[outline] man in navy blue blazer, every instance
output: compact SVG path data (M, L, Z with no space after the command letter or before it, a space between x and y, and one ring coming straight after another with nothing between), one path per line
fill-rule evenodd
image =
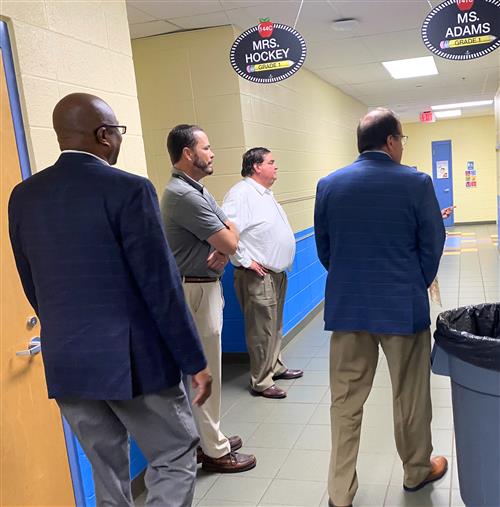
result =
M17 267L26 296L40 318L42 350L49 398L55 398L92 464L97 506L132 506L129 472L128 433L133 436L149 463L145 478L149 492L146 505L188 507L192 502L196 472L195 450L199 440L181 380L181 373L192 375L197 394L193 403L202 404L210 394L211 378L194 324L185 303L180 277L163 231L156 193L148 179L110 167L116 163L125 127L119 125L111 108L99 98L88 94L71 94L62 99L53 110L53 123L62 153L54 165L28 178L13 190L9 204L9 230Z
M314 217L316 241L319 259L328 272L325 299L325 329L332 331L330 361L332 447L328 487L331 505L346 506L351 505L358 486L356 470L363 406L370 392L377 364L380 344L387 360L393 390L394 432L398 452L403 464L405 491L415 491L444 475L448 466L444 457L431 457L430 340L430 324L428 288L436 276L445 240L443 221L430 176L400 164L406 139L399 121L392 111L380 108L369 113L360 121L357 131L359 157L353 164L338 170L323 178L318 183Z

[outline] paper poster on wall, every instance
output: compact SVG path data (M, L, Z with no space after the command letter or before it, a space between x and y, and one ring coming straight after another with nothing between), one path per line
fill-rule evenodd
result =
M436 173L438 179L448 179L449 177L449 168L448 161L446 160L444 161L437 161L437 169Z
M468 161L467 164L467 169L465 172L465 184L466 188L473 188L477 187L477 183L476 179L477 177L477 173L475 168L474 161Z

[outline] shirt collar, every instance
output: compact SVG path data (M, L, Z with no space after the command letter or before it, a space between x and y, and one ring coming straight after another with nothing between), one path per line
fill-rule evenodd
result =
M273 192L269 189L265 187L250 177L245 177L244 180L245 181L255 188L262 196L266 193L273 195Z
M372 153L380 153L385 155L392 160L392 159L388 153L382 150L366 150L361 153L361 154Z
M75 150L64 150L60 153L62 154L71 153L79 154L83 154L91 156L106 164L107 165L109 165L109 163L105 160L92 153L86 152L87 151Z
M204 187L203 185L192 178L183 171L180 170L174 167L172 170L172 176L181 179L202 193L203 193Z

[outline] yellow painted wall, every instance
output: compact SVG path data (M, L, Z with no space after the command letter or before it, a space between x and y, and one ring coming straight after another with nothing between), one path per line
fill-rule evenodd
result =
M157 189L161 193L170 175L171 168L164 141L169 130L178 123L197 123L206 131L215 152L214 175L203 180L219 202L231 186L241 179L241 156L245 150L255 146L265 146L274 153L279 168L279 177L273 189L278 199L284 206L294 230L300 231L313 225L312 215L316 183L320 177L353 161L357 156L355 130L360 117L366 112L366 107L303 68L292 78L276 84L258 85L239 78L230 66L229 50L238 33L232 27L228 26L132 40L134 60L149 174Z
M356 128L360 118L367 112L366 106L343 93L305 69L301 69L296 75L275 85L260 85L240 78L242 113L246 147L264 146L272 150L278 165L278 180L273 186L273 191L284 208L295 232L312 226L314 199L317 181L323 176L352 162L358 155L356 144Z
M403 131L409 138L403 156L403 163L416 166L419 170L432 174L432 158L431 145L432 141L451 140L452 148L453 188L455 211L455 221L460 223L490 221L497 220L497 174L495 148L495 119L493 115L488 116L443 120L439 120L432 124L410 123L403 125ZM465 173L468 161L473 161L477 172L477 188L465 188Z
M16 66L18 85L33 173L53 163L58 157L59 149L51 122L52 110L60 98L72 92L85 92L97 95L107 101L114 110L120 122L128 126L117 166L142 175L147 174L139 112L125 0L64 1L50 0L0 0L0 18L7 22Z

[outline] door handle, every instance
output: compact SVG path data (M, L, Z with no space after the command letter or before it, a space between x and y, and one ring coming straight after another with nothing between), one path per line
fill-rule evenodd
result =
M41 341L40 337L33 337L30 341L28 345L28 349L19 351L16 352L16 356L32 356L37 354L41 352Z

